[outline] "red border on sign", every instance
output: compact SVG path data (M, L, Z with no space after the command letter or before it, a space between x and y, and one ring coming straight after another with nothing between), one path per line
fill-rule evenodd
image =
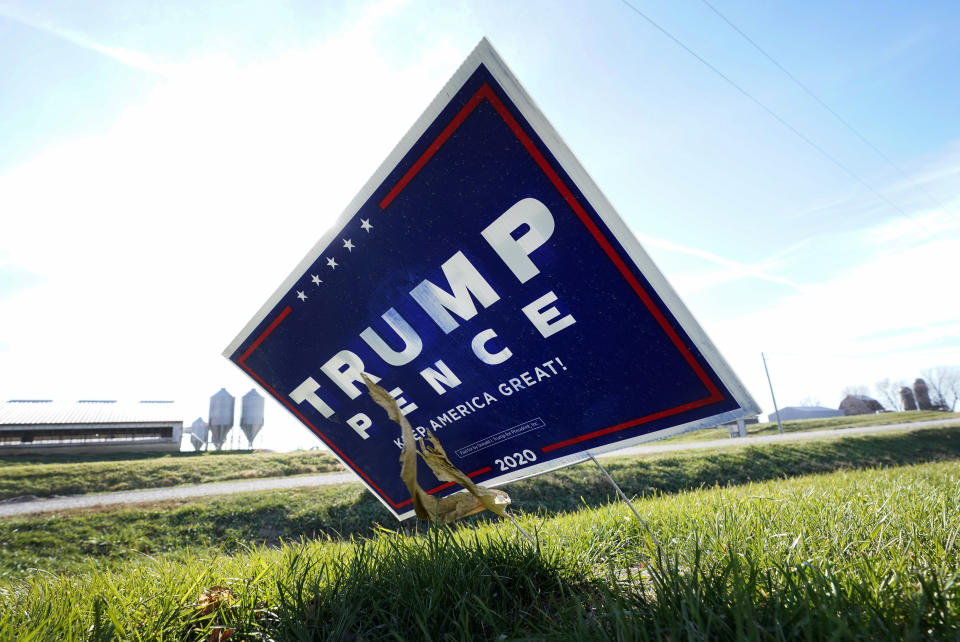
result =
M386 209L474 109L484 100L488 101L558 191L643 303L708 390L709 395L701 399L556 443L541 447L541 452L546 452L705 406L723 400L723 395L662 312L616 250L545 157L496 94L487 82L481 87L380 203L381 209Z
M626 263L557 172L488 84L484 83L379 203L381 210L385 210L429 161L466 119L484 100L488 101L574 212L585 227L633 290L710 393L707 397L542 447L541 452L547 452L722 401L724 396L646 290L629 268ZM292 404L271 387L244 362L292 311L287 305L237 360L237 364L247 372L316 434L393 507L398 509L412 503L412 498L396 504L360 469ZM426 492L432 494L453 486L456 482L447 482ZM492 468L486 467L468 474L471 478L489 472Z

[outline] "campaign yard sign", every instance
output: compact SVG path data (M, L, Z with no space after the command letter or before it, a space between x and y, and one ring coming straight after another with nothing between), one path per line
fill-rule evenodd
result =
M420 436L433 430L454 464L479 484L495 485L580 461L594 454L755 413L757 406L622 221L485 39L474 51L352 203L224 353L323 441L399 519L412 515L412 500L400 476L401 431L366 393L361 372L388 390ZM428 492L443 496L460 490L451 483L440 483L421 461L417 476Z

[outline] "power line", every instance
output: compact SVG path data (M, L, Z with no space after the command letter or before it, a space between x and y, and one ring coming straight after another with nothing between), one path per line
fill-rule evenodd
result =
M897 164L885 154L815 93L736 25L707 0L700 0L710 9L781 71L808 95L835 118L882 159L893 168L915 188L923 192L937 208L944 205L924 187L918 184Z
M655 28L717 75L799 138L813 148L839 168L857 181L878 198L906 218L914 223L928 234L933 234L922 223L910 215L874 188L856 173L772 110L725 74L656 22L627 0L620 1Z

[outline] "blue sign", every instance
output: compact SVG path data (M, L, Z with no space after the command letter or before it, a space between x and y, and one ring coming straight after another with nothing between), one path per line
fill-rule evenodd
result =
M601 452L755 413L755 404L621 220L486 41L482 42L340 219L224 353L320 438L400 519L412 514L411 498L400 476L401 431L366 394L361 372L389 390L417 432L434 431L453 463L479 484L495 485L566 465ZM440 496L461 490L450 483L440 483L421 461L418 473L421 485Z

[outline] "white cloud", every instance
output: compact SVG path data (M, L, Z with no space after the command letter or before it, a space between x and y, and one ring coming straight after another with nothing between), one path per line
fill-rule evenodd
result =
M0 252L8 263L42 276L44 282L0 300L0 391L7 397L177 398L196 415L206 415L206 398L223 385L238 397L254 385L219 353L337 216L468 52L444 40L404 44L416 55L400 61L387 54L378 29L407 6L391 0L372 7L336 37L312 48L246 66L222 55L174 66L44 23L36 26L135 67L164 73L161 83L145 103L130 110L109 134L58 145L0 177L0 209L5 216ZM738 260L660 238L640 237L646 246L701 262L669 275L683 296L722 284L744 285L745 300L758 281L784 287L777 302L756 301L757 312L697 316L761 403L769 407L759 351L771 352L771 372L785 405L813 395L832 405L842 386L889 378L912 378L922 367L959 361L957 287L948 282L960 253L955 202L953 207L911 211L934 235L905 219L892 219L858 235L868 254L858 247L844 272L819 280L785 269L784 250L761 261ZM800 215L856 228L878 204L857 188L848 197ZM925 165L914 180L937 194L954 194L960 172L955 149ZM268 407L268 428L282 416L289 443L314 443L275 403ZM811 262L821 261L816 240L809 237L796 244ZM898 196L910 186L892 185L880 191Z
M9 397L177 398L196 415L206 415L206 398L224 385L238 397L253 385L219 353L338 215L424 107L401 97L434 95L466 51L449 58L449 44L419 48L420 58L401 63L385 54L377 42L377 21L388 19L398 2L375 6L341 34L306 51L244 67L220 55L172 69L146 103L128 111L114 129L105 135L59 144L0 177L0 210L6 214L0 249L9 264L42 276L43 283L0 300L0 334L10 346L0 370L0 390ZM316 443L275 404L267 412L300 444Z
M868 231L868 239L875 244L899 247L905 244L912 244L921 243L928 239L944 236L956 235L960 230L960 205L955 203L951 206L945 206L941 209L934 209L904 217L895 218Z
M712 323L709 330L764 407L771 408L759 355L762 350L773 354L771 369L782 405L789 405L811 395L835 406L843 387L856 384L871 386L880 378L915 379L921 369L941 364L960 364L960 307L953 279L960 250L960 226L957 218L941 211L918 215L925 226L939 231L934 235L928 234L908 220L892 220L865 231L862 236L873 246L874 254L841 274L786 297L759 311Z
M943 194L954 195L957 182L960 177L960 140L951 144L944 150L937 154L918 162L906 175L901 175L899 179L890 186L890 191L898 195L918 191L923 192L924 201L925 205L943 207L944 201Z

